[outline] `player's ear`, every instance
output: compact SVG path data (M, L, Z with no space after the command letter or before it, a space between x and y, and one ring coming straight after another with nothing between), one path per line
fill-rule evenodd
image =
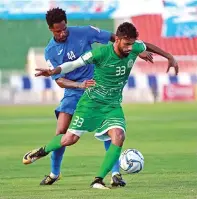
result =
M115 36L115 42L121 41L119 40L121 39L117 36Z

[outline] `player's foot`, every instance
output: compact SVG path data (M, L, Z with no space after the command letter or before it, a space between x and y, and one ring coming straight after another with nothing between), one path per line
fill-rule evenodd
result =
M118 186L123 187L127 184L126 183L123 179L120 173L117 173L119 174L114 174L116 175L112 176L111 181L110 183L112 187L120 187Z
M49 175L46 175L44 179L40 182L40 185L51 185L55 182L59 180L60 180L61 176L61 173L60 176L59 174L57 178L53 178Z
M49 154L45 152L43 147L41 147L41 148L33 150L25 154L23 158L23 164L30 164L43 157Z
M94 181L92 182L90 186L91 188L100 189L111 189L105 185L102 178L96 177Z

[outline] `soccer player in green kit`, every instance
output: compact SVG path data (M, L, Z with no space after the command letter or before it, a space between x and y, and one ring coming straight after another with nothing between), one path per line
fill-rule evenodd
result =
M81 135L87 132L95 132L95 137L102 141L107 140L111 140L111 144L106 154L102 164L94 180L91 184L91 188L104 189L110 189L104 185L103 180L118 159L125 139L126 125L124 115L121 105L122 97L122 91L128 79L129 75L137 56L147 49L145 45L142 41L137 40L138 34L137 30L131 23L125 22L118 27L116 34L115 43L97 48L86 53L76 60L71 62L67 62L52 70L48 69L38 69L42 75L47 76L62 73L67 73L86 64L95 64L94 74L93 78L96 83L94 87L87 88L85 92L78 103L77 107L68 130L66 134L55 136L47 146L28 152L23 158L28 162L31 163L47 155L51 152L63 146L67 146L75 144L79 139ZM176 74L178 72L178 65L175 65Z

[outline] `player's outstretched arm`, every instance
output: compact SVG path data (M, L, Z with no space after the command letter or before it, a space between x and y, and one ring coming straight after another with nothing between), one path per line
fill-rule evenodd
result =
M60 74L68 73L76 69L77 68L81 67L85 65L85 63L81 57L80 56L77 60L69 62L66 62L57 67L53 69L48 69L38 68L34 70L38 71L35 75L36 77L41 76L46 76L46 77L62 73Z
M168 59L168 65L167 72L169 72L170 67L173 67L175 70L175 74L177 75L179 71L178 63L177 62L173 55L169 54L171 53L166 52L160 48L152 44L145 42L143 43L146 45L147 49L147 51L149 51L157 54Z
M153 54L150 52L145 51L139 54L139 56L140 58L148 62L153 63L154 63L153 58Z

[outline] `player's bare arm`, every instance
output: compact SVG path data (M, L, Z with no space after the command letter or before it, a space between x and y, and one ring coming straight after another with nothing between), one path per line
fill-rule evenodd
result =
M56 84L57 83L59 87L64 88L79 88L84 89L95 85L95 81L90 79L91 80L85 80L82 82L78 82L63 78L59 78L56 80Z
M59 87L62 88L77 88L78 86L78 82L63 78L59 78L55 80Z
M154 63L153 60L153 54L149 52L145 51L139 54L139 56L140 58L148 62L153 63Z
M44 76L48 77L56 74L61 74L59 73L63 74L68 73L76 69L85 65L85 63L81 57L80 57L74 61L66 62L57 67L53 69L48 69L38 68L34 70L38 71L35 75L36 77L40 76Z
M60 88L80 88L84 89L90 86L94 86L92 85L92 81L86 80L82 81L84 82L79 82L59 77L61 78L59 78L55 80L57 84ZM35 75L36 77L43 76L47 77L53 75L52 69L45 69L39 68L35 70L38 71ZM48 63L50 67L53 67L50 61Z
M166 52L160 48L152 44L145 42L143 43L146 45L147 49L147 51L149 51L153 53L155 53L167 59L168 59L168 65L167 72L169 71L170 67L173 67L175 70L175 74L177 75L179 71L178 63L177 62L173 55L170 55L172 54Z
M76 60L71 62L66 62L59 66L51 70L52 69L47 69L37 68L36 71L38 71L35 75L36 77L41 76L47 76L45 77L51 76L57 74L63 73L67 73L72 71L76 69L77 68L84 66L85 64L81 57ZM76 82L66 79L62 78L58 78L60 79L56 80L57 83L60 87L65 88L84 88L84 89L95 85L95 81L91 79L92 80L85 80L82 82Z

